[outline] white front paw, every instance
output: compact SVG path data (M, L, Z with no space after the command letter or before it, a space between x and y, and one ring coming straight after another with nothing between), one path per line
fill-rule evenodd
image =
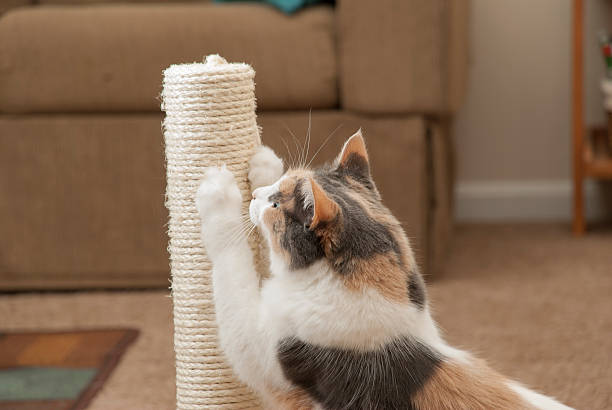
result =
M233 175L225 166L221 167L212 167L206 168L204 175L197 192L195 201L197 210L203 220L214 215L231 213L239 215L242 201L242 197Z
M251 184L251 189L254 190L260 187L271 185L277 181L283 174L283 161L275 154L273 150L266 146L263 145L258 147L256 152L250 160L250 168L248 177Z

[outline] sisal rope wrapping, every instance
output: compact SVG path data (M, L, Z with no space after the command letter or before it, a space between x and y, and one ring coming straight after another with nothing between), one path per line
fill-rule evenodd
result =
M244 209L248 207L250 192L247 176L249 160L260 141L255 112L254 71L248 64L230 64L218 55L211 55L202 63L172 65L164 71L162 98L162 109L167 114L163 123L167 169L166 205L169 211L169 248L172 277L172 293L174 308L174 339L176 359L177 409L235 409L258 408L258 401L249 389L236 380L218 345L212 288L211 264L202 247L200 236L200 219L195 207L194 198L205 168L225 164L233 173L242 193ZM258 247L252 243L254 250L258 253Z

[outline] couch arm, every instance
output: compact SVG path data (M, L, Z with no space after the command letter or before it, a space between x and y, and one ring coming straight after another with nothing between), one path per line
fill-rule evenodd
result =
M467 24L469 0L339 0L337 13L340 65L341 103L345 109L369 113L421 113L448 114L456 110L464 95L467 67Z

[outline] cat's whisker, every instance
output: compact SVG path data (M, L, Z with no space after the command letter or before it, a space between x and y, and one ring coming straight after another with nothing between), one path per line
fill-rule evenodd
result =
M235 244L241 237L243 237L246 232L250 229L248 225L244 225L246 226L240 226L240 229L236 232L230 234L229 238L225 241L223 245L224 247L228 247Z
M244 219L240 221L240 227L250 226L250 220L246 219Z
M243 231L247 229L246 228L241 226L240 228L233 230L230 233L229 231L225 237L225 239L226 239L224 243L226 246L233 242L234 238L240 236Z
M306 149L306 138L304 138L304 140L301 144L300 143L301 147L299 150L299 160L298 165L299 167L303 167L305 151ZM293 136L298 140L297 137Z
M256 225L252 225L252 226L246 234L247 235L245 235L247 239L248 239L256 227Z
M293 134L292 136L296 150L296 164L294 165L298 166L301 161L301 149L299 145L299 141L297 139Z
M303 159L303 163L300 165L304 168L306 161L308 157L311 138L311 133L312 107L309 111L308 127L307 132L305 145L306 147L305 153Z
M334 135L343 125L341 122L330 134L329 134L317 150L313 155L313 156L309 162L306 166L306 167L310 167L310 166L318 154L321 150L329 141Z
M228 233L222 247L230 247L234 245L243 238L247 241L256 227L249 219L249 220L233 227Z
M301 163L302 159L303 145L300 144L298 139L293 132L288 126L285 122L283 124L292 137L295 145L296 145L296 155L298 162L298 166L300 162Z
M245 219L240 221L241 222L228 230L227 235L228 237L232 238L235 236L239 235L244 231L245 231L250 227L251 223L250 224L250 219L248 220Z
M293 155L290 150L286 141L283 137L279 135L280 138L286 149L287 153L289 157L290 163L290 167L294 167L295 163L295 161Z

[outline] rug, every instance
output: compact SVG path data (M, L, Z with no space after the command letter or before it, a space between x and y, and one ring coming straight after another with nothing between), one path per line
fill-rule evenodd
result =
M100 389L115 367L122 355L138 335L138 331L133 329L101 329L97 330L50 332L0 332L0 410L45 410L84 409Z

